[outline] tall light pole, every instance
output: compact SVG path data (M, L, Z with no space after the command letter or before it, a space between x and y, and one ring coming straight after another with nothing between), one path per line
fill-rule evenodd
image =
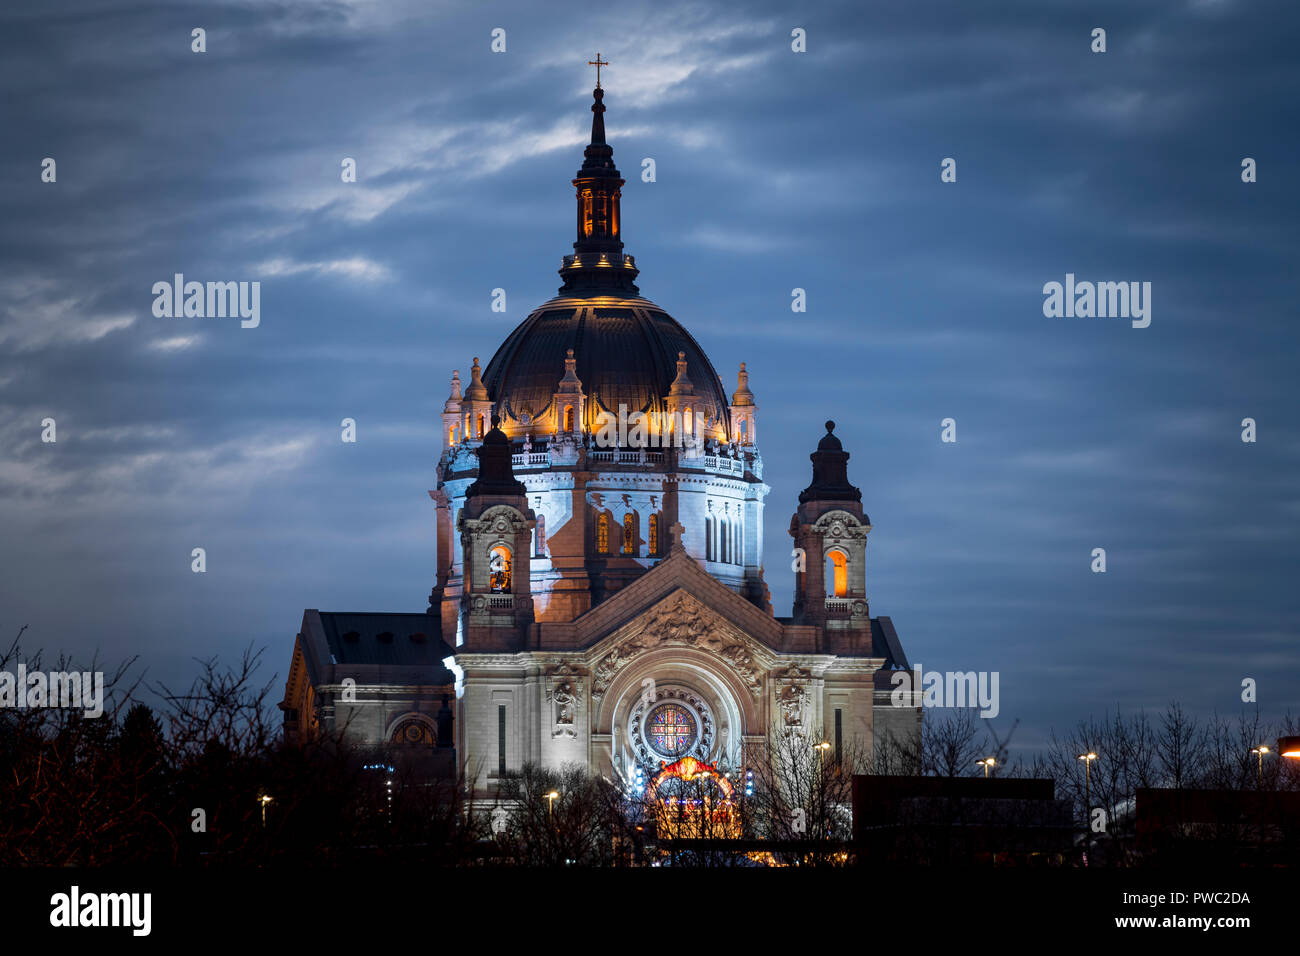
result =
M1085 860L1087 850L1090 849L1090 835L1091 831L1090 822L1090 764L1098 758L1095 752L1090 751L1086 753L1078 755L1078 759L1085 763Z
M1257 782L1257 787L1262 790L1262 760L1264 755L1270 753L1270 749L1267 746L1261 745L1251 749L1250 753L1257 755L1258 759Z
M977 765L983 766L985 779L988 779L990 768L996 764L995 758L991 757L988 757L977 761Z
M559 796L558 792L554 790L544 795L548 801L548 824L553 824L553 804L555 799Z
M814 749L817 751L819 759L818 766L818 777L821 778L824 773L824 758L826 751L831 748L831 743L824 741L814 745Z

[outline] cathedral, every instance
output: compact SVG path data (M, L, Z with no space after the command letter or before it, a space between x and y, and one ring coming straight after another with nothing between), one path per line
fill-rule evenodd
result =
M638 290L636 260L622 250L621 176L605 137L603 89L596 84L590 141L575 179L576 240L559 271L563 286L510 333L484 368L475 357L466 382L454 371L441 417L441 452L433 491L436 573L425 613L304 612L281 706L288 740L301 742L329 730L370 748L441 754L484 797L527 762L552 767L575 763L627 787L686 757L729 773L776 733L801 732L827 750L868 752L886 737L919 734L919 710L890 706L890 671L910 667L890 618L870 616L865 569L870 523L831 421L811 454L811 478L790 518L795 596L790 617L775 617L763 575L765 485L758 435L758 406L743 362L730 398L708 356L684 327Z

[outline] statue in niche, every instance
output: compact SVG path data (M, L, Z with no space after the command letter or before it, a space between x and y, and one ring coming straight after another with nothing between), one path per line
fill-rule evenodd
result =
M779 702L784 721L787 727L798 727L803 725L807 694L803 687L797 684L791 684L786 686L780 695Z

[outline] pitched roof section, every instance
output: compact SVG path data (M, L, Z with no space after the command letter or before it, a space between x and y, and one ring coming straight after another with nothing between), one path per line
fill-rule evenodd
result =
M674 548L668 557L635 581L572 622L584 647L594 644L679 588L684 589L741 630L774 649L779 648L783 629L780 623L707 573L686 551Z
M443 659L455 652L441 640L439 617L418 613L348 612L319 612L322 631L334 663L340 665L433 666L441 668Z
M871 620L874 656L886 658L884 668L911 669L902 647L901 642L892 623L892 618L882 616Z
M432 673L418 676L421 682L452 683L456 677L442 665L443 659L455 653L443 640L437 615L374 613L367 611L327 611L307 610L303 615L304 656L313 683L329 682L328 667L424 667Z

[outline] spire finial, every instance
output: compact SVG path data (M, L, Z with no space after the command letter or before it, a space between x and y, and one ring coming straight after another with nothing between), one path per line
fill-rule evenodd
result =
M592 65L596 67L597 72L596 85L597 90L601 88L600 81L600 70L602 66L610 65L608 61L601 61L601 55L598 51L596 61L588 61L588 65Z

